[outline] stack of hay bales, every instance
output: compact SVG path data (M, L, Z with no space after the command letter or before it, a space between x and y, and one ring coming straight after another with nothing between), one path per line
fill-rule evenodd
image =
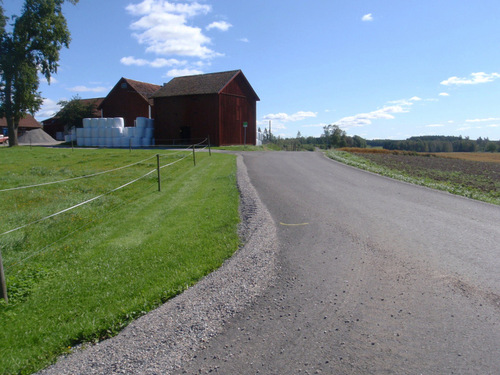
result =
M78 146L105 147L109 148L126 147L139 147L150 146L154 144L153 133L154 135L154 120L141 117L136 118L136 127L124 127L124 119L120 117L114 118L87 118L83 119L83 128L76 128L76 138Z

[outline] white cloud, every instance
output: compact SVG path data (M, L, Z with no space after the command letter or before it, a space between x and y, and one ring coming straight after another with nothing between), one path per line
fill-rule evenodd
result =
M500 127L500 124L489 124L491 125L486 125L486 127L488 127L495 128Z
M182 61L175 59L171 59L157 58L151 61L144 59L137 59L132 56L127 56L129 57L124 57L120 59L121 63L128 66L132 65L139 66L148 66L157 68L166 67L179 66L186 65L188 61L182 60Z
M43 76L43 77L40 78L40 81L43 83L50 84L54 84L58 83L58 81L55 77L51 76L50 78L50 82L46 79L47 78Z
M435 127L443 127L446 125L440 124L431 124L424 126L427 127L432 128Z
M421 101L422 99L420 97L416 96L413 97L408 100L413 101Z
M450 96L448 93L444 92L440 93L439 92L439 96L447 97Z
M317 123L319 124L314 124L302 125L301 128L313 128L320 127L322 128L329 125L325 123Z
M344 117L334 123L342 128L361 127L372 124L372 120L385 119L389 120L395 118L394 114L401 113L405 113L409 112L409 108L413 103L409 101L405 100L401 100L395 101L389 103L400 103L400 104L389 106L385 106L382 108L371 112L358 114L357 115Z
M195 69L172 69L167 72L166 77L174 77L185 76L201 74L203 73L202 71Z
M57 102L51 99L44 99L42 105L41 109L35 114L35 118L38 120L44 120L52 117L59 111L61 107L57 104Z
M291 115L284 113L268 114L263 117L264 120L276 120L286 122L295 121L299 121L307 118L316 117L318 113L307 111L299 111Z
M440 83L447 86L452 85L467 85L484 83L491 82L499 78L500 78L500 73L490 73L490 74L482 72L475 72L477 73L472 73L470 78L461 78L454 76L447 79Z
M496 121L500 121L500 118L486 118L482 119L467 119L466 122L469 123L485 122Z
M373 17L371 13L367 13L369 14L362 15L364 16L360 19L364 22L366 22L373 21Z
M160 55L169 56L173 55L195 57L205 59L222 56L206 46L211 43L211 39L202 33L202 29L191 25L188 21L198 15L205 15L211 11L211 6L194 2L188 2L184 3L161 0L145 0L138 4L130 4L125 8L131 15L141 17L130 25L131 29L136 30L133 34L140 44L146 45L146 52L151 52Z
M247 38L241 38L239 39L238 40L238 41L246 43L249 43L249 39Z
M213 22L206 27L206 30L217 29L221 31L226 31L233 26L229 23L225 21L215 21L217 22Z
M78 86L77 86L70 88L69 87L69 91L76 92L93 92L97 93L110 91L108 87L101 86L93 87L89 87L82 85Z

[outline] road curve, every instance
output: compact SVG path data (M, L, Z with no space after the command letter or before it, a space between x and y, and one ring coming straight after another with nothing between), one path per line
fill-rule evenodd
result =
M500 372L500 211L499 207L396 181L352 168L327 159L319 153L254 153L244 153L244 160L252 183L277 224L279 277L255 304L227 322L223 331L178 372L187 374L215 372L225 374L491 374Z

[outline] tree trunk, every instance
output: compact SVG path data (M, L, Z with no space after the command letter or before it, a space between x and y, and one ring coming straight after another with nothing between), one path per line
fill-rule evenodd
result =
M11 116L7 116L6 118L8 127L8 137L9 147L16 146L18 146L18 124L16 124L14 120Z
M9 147L18 146L18 131L19 119L14 118L13 110L12 97L12 78L9 76L5 76L5 115L8 127L8 137Z

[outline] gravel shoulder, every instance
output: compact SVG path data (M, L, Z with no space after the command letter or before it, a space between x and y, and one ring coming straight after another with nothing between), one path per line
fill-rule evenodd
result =
M84 345L69 356L61 357L57 363L38 373L44 375L59 374L118 374L123 373L146 374L168 374L180 368L194 357L198 351L204 348L209 340L222 331L227 321L255 302L256 298L264 292L277 275L277 235L275 225L267 209L261 202L256 191L250 182L245 165L240 154L237 158L238 172L238 185L241 193L240 210L241 222L240 235L245 245L240 249L219 269L206 277L193 287L153 311L133 322L117 336L94 345Z

